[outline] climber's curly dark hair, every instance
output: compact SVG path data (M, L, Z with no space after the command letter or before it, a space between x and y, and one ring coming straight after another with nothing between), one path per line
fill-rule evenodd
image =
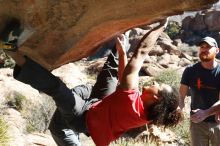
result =
M160 126L169 127L176 126L183 118L182 112L181 111L177 109L179 102L178 90L174 87L170 87L173 89L171 91L165 90L159 91L158 95L160 98L160 100L151 106L147 109L145 110L148 110L148 114L147 116L149 120L152 120L152 124L154 124Z

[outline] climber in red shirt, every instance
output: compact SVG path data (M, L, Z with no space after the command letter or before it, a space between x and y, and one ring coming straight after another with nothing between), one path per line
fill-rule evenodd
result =
M117 51L113 49L106 62L102 70L98 76L96 84L92 87L83 85L70 89L57 77L56 77L44 68L29 58L24 56L18 51L5 50L15 59L16 63L14 74L15 79L30 85L36 89L50 95L55 101L57 108L51 121L49 128L54 139L59 146L64 146L81 145L78 137L80 133L85 133L86 135L90 135L94 142L98 146L106 146L130 129L142 126L146 124L153 124L166 126L173 126L177 124L181 118L181 113L177 110L178 104L178 92L173 88L164 84L160 85L156 83L151 86L144 86L142 89L142 93L138 90L139 80L139 72L148 53L153 47L160 34L161 34L165 27L165 22L161 22L160 25L151 30L143 37L129 62L127 64L127 58L123 35L119 37L116 42ZM119 68L117 62L117 55L119 59Z
M111 95L107 96L101 101L92 105L87 113L87 124L88 130L92 138L97 146L106 146L110 144L110 142L115 140L121 136L124 133L130 129L135 128L151 123L158 124L156 125L172 126L178 123L181 118L181 113L177 111L178 101L178 95L177 90L172 88L169 86L164 84L160 85L156 83L150 87L146 86L142 88L142 95L138 89L139 83L138 74L144 61L146 56L151 49L154 45L161 32L164 30L165 24L161 23L157 28L155 28L149 32L142 38L141 42L135 52L128 64L126 66L127 58L126 53L123 53L125 49L123 43L124 38L123 34L118 40L118 52L122 52L119 56L119 84L115 92Z

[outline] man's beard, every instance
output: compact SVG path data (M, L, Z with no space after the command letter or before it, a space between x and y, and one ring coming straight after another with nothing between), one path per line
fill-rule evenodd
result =
M214 53L212 54L201 53L200 52L199 57L202 62L208 62L214 60L216 55Z

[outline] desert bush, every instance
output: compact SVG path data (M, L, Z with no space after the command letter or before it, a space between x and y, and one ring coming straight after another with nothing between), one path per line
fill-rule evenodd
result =
M175 39L179 34L181 29L181 27L178 22L173 21L169 21L169 22L165 31L171 39Z
M190 126L190 122L189 118L184 118L184 120L175 127L171 128L170 129L177 135L177 139L178 139L180 140L176 142L179 143L179 145L190 146L190 132L189 130Z
M24 102L25 104L26 97L21 94L17 92L13 92L10 96L7 97L8 102L7 102L9 106L14 108L19 111L21 111L23 108Z
M155 81L159 83L160 84L162 83L170 85L170 86L179 87L181 76L178 74L176 70L171 69L167 69L162 72L153 77L150 81L144 83L144 85L150 85Z
M6 146L9 141L9 137L7 132L8 128L8 126L6 122L1 118L0 119L0 145L2 146Z
M44 94L40 94L42 95L36 98L40 98L42 100L31 101L30 98L26 97L21 94L17 92L13 92L7 98L7 102L9 106L19 111L23 117L27 122L26 127L26 131L29 133L35 131L43 132L47 130L50 120L55 109L55 104L51 97L48 96Z
M9 56L1 50L0 51L0 59L4 61L3 67L8 67L13 68L15 65L15 61Z
M143 140L142 138L142 140L130 138L120 138L114 142L112 142L110 146L147 146L145 145L150 146L158 146L158 143L155 141L153 141L149 140L149 141L146 139Z

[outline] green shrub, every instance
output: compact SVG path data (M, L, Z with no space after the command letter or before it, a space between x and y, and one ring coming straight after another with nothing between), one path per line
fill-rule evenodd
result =
M171 39L175 39L179 34L181 29L181 27L178 22L173 21L169 21L169 22L165 31Z
M165 70L162 72L157 74L154 78L149 81L144 83L144 85L150 85L155 81L159 83L160 84L162 83L167 84L171 86L178 87L180 83L181 76L178 74L176 70L168 69L166 70Z
M168 69L168 70L163 71L165 72L160 73L155 77L155 81L159 82L157 83L162 83L167 84L171 86L179 86L180 80L180 76L177 72L176 70L172 70Z
M36 129L34 125L32 125L32 122L28 120L26 127L26 131L29 133L36 131Z
M145 138L147 139L143 139L139 140L141 139L127 138L120 138L114 142L111 143L110 146L147 146L145 145L150 146L158 146L158 143L160 142L153 141L149 139Z
M19 111L21 111L23 108L24 103L25 105L26 97L21 94L17 92L15 92L11 95L13 96L7 97L8 101L8 105L14 108Z
M7 102L9 106L19 111L24 119L26 119L27 123L26 126L26 130L28 133L36 131L43 132L47 130L50 120L54 111L56 107L54 102L52 98L44 94L41 94L43 95L36 98L40 98L40 100L36 100L37 102L30 101L29 98L24 96L21 94L17 92L13 92L7 98L8 102Z
M190 126L190 122L189 118L184 118L184 120L175 127L171 128L170 129L179 137L177 138L183 140L183 144L182 142L181 144L185 146L190 146L190 132L189 130ZM179 145L180 143L182 141L178 141Z
M8 127L7 123L1 118L0 119L0 145L2 146L6 146L9 141L9 137L7 133Z
M12 68L15 66L15 61L9 56L1 50L0 51L0 59L4 61L4 63L3 67L7 67Z

